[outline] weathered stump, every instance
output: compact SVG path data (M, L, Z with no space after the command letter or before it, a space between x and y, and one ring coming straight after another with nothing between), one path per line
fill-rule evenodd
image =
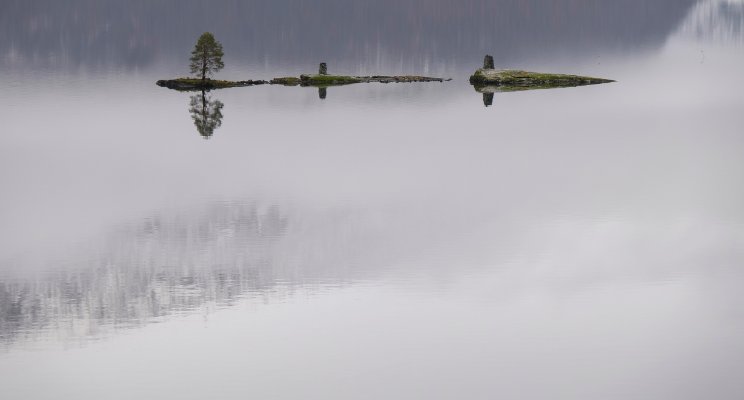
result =
M493 56L489 55L485 55L484 59L483 68L486 69L495 69Z
M327 69L327 65L325 62L321 62L319 66L319 74L322 75L328 75Z

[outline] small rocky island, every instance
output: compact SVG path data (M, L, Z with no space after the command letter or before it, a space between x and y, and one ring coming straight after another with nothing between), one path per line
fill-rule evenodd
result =
M298 77L284 77L274 78L269 81L263 80L251 80L235 81L193 78L180 78L168 80L159 80L155 83L159 86L182 91L196 91L260 85L267 84L289 86L324 87L337 86L360 83L402 83L425 82L443 82L452 80L442 78L412 75L392 76L377 75L373 76L361 76L329 75L327 71L327 63L321 63L318 74L303 74Z
M484 59L484 66L476 71L469 79L470 83L475 86L476 91L480 93L514 91L536 89L559 88L608 83L614 82L614 80L574 75L532 72L517 70L500 70L494 68L493 56L486 55Z
M336 86L360 83L369 83L373 82L384 83L400 83L423 82L439 82L450 81L451 79L411 75L399 76L360 76L328 75L327 63L320 63L318 74L302 74L299 78L295 77L284 77L272 79L269 83L290 86L300 86L323 87Z
M430 82L440 82L452 80L448 79L420 76L357 76L329 75L326 62L321 62L317 74L307 75L303 74L299 77L285 77L275 78L270 81L260 80L250 80L232 81L211 79L212 75L225 67L222 58L224 54L221 42L217 41L211 32L204 32L198 39L189 59L190 63L189 68L194 77L189 77L155 81L158 86L181 91L207 91L215 89L252 86L268 84L290 86L310 86L319 88L320 98L325 98L325 88L332 86L374 82L385 83Z
M217 89L237 87L242 87L266 84L269 82L262 80L256 80L234 81L209 79L187 78L175 78L177 79L163 80L158 80L155 85L181 91L196 91Z

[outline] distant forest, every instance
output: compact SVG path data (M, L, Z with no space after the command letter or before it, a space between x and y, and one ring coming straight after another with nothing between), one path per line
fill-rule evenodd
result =
M101 67L116 65L132 68L141 68L157 63L183 63L200 32L211 30L224 45L228 59L264 64L294 65L318 62L321 58L335 64L374 64L400 62L413 65L444 60L456 64L480 59L485 52L493 52L498 61L521 61L557 55L582 57L595 53L659 46L683 19L696 0L355 0L210 0L5 0L0 18L0 65L12 66Z

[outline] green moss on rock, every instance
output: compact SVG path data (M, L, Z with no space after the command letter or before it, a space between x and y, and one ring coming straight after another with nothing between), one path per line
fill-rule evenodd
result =
M301 75L300 79L302 86L331 86L344 85L364 82L363 78L351 76L327 75L315 74L317 75Z
M476 86L502 88L497 91L507 91L551 88L570 87L614 82L613 80L575 75L543 73L513 70L478 69L470 78L470 83Z
M301 83L301 79L296 77L281 77L279 78L275 78L270 81L270 84L277 84L287 86L296 86L300 84Z

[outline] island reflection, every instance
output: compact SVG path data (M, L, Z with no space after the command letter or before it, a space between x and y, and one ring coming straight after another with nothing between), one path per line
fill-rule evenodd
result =
M207 95L203 89L200 93L195 94L190 97L190 103L189 112L196 128L200 135L206 139L208 139L213 135L215 130L221 126L223 117L222 110L224 103Z

